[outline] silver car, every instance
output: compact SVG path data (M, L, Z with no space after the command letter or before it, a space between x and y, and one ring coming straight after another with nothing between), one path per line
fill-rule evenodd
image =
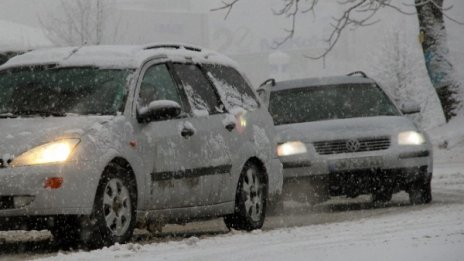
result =
M349 197L355 197L361 194L372 194L373 202L386 202L391 200L392 194L403 190L409 193L410 202L414 204L431 202L432 154L432 146L426 134L404 115L419 112L420 108L412 102L405 103L401 111L377 84L362 73L355 73L347 76L305 79L276 82L271 80L262 85L258 91L263 98L269 102L269 108L281 140L277 150L284 167L284 194L293 199L309 201L313 203L320 202L332 196L345 195Z
M37 50L15 57L0 68L0 229L50 229L55 238L62 243L81 242L92 247L125 242L130 239L136 225L154 228L163 223L183 223L197 219L223 217L227 227L252 231L263 226L267 202L282 193L282 165L276 155L275 131L271 117L233 61L217 53L190 46L170 44L143 46L94 46Z

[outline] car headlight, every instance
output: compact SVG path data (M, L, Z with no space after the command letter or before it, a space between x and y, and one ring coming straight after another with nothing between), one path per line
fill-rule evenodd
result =
M79 139L64 139L58 141L52 142L42 145L36 147L26 152L15 158L11 164L12 167L16 167L23 166L44 164L53 163L57 163L66 161L74 149L80 141Z
M405 131L407 132L403 132L399 133L398 138L398 144L401 145L421 145L425 143L426 141L424 135L416 131Z
M288 142L281 144L277 146L277 155L280 156L289 156L293 155L306 153L307 151L305 144L299 141L295 141L291 142Z

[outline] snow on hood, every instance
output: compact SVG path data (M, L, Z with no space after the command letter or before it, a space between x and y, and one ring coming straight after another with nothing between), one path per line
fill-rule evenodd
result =
M311 141L317 141L356 138L378 136L389 136L394 135L400 131L413 130L417 129L413 123L407 118L400 116L384 116L380 117L376 117L334 120L301 123L284 125L277 126L277 130L279 138L282 142L294 140Z
M112 116L88 116L84 117L59 117L39 118L41 117L30 118L0 119L0 157L7 155L16 156L36 146L62 138L68 138L81 137L85 132L94 127L102 124L112 119Z

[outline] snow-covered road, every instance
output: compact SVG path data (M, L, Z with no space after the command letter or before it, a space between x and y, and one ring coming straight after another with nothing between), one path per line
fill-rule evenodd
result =
M428 207L396 215L391 215L378 218L311 226L280 229L265 232L257 231L250 233L235 232L224 235L200 239L196 237L191 237L179 242L169 242L152 244L143 246L138 244L118 245L106 249L85 253L61 254L43 260L116 260L120 259L129 260L231 260L383 260L464 260L464 205L449 205L448 206Z
M31 238L19 239L25 235L9 234L10 238L24 242L0 245L0 260L26 260L30 259L51 260L156 260L241 260L245 259L262 260L425 260L464 260L464 177L462 165L441 165L436 168L433 184L434 202L426 206L409 206L406 193L397 194L388 206L378 207L370 204L368 196L350 200L344 199L335 199L321 205L311 208L286 202L285 213L268 218L263 230L250 233L236 232L227 232L221 220L193 223L186 226L168 226L164 232L153 239L149 239L142 235L131 244L115 246L90 252L60 252L49 244L46 233L34 233L27 235ZM30 242L32 237L39 238L38 242ZM0 238L9 239L5 234L0 234ZM16 254L15 250L20 250L21 254Z

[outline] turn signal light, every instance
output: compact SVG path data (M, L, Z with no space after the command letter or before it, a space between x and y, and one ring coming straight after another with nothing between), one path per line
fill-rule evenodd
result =
M44 184L44 188L55 189L57 189L61 187L63 183L63 178L61 177L54 177L50 178L47 178Z

